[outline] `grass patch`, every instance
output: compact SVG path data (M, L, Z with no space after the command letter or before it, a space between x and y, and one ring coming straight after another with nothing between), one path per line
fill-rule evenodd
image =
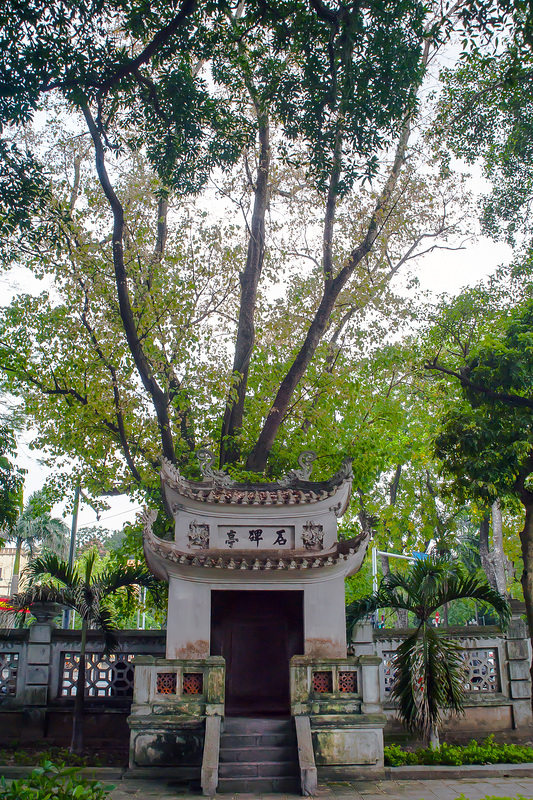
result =
M46 762L61 763L67 766L88 767L122 767L127 765L128 758L127 750L110 748L87 748L83 755L71 754L67 748L55 746L46 746L42 743L31 744L14 741L0 749L0 766L25 766L42 765Z

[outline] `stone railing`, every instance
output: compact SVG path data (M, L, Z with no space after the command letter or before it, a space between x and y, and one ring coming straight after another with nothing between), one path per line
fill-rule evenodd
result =
M147 656L137 656L134 660L136 673L134 697L128 722L130 729L130 767L172 767L179 770L180 776L184 778L196 777L204 754L204 741L207 730L205 720L224 716L225 678L225 660L220 656L213 656L202 659L172 660ZM204 760L204 779L209 786L216 782L213 765Z
M467 694L464 717L454 718L450 725L454 732L467 734L493 733L525 728L531 724L531 682L529 672L531 658L526 626L522 619L514 617L505 633L495 626L477 626L451 627L446 629L446 634L459 644L463 652L464 664L464 684ZM394 675L392 663L397 647L412 633L411 629L373 629L365 625L355 632L354 652L373 652L381 659L380 678L380 698L390 723L394 716L395 705L391 699L390 693ZM389 723L386 730L392 729Z
M380 657L373 654L364 654L346 658L321 658L294 656L290 663L291 686L291 713L295 717L300 759L301 782L305 794L314 794L317 779L335 779L340 777L381 775L383 767L383 729L386 723L379 695L379 681Z
M49 616L43 612L30 628L0 630L0 713L2 717L0 728L0 740L41 738L47 736L61 744L68 742L71 714L64 714L74 703L80 646L80 631L56 629ZM89 732L94 731L95 738L114 738L117 730L127 731L126 720L133 698L133 657L142 655L165 656L165 631L118 631L118 649L110 655L104 655L104 639L98 631L88 631L86 650L86 705L89 717L93 715L94 724L88 723ZM110 712L116 716L103 725L99 720Z
M172 660L150 656L137 656L134 660L136 675L132 709L132 714L144 716L150 714L173 714L197 717L208 715L224 716L224 684L225 678L224 659L219 656L212 656L205 659Z
M319 659L295 655L291 660L291 710L293 715L344 714L372 713L380 710L377 688L378 684L378 671L381 660L372 654L342 659Z

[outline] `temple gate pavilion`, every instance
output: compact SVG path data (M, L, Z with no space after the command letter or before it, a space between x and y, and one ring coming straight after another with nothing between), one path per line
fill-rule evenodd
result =
M299 456L299 467L274 484L244 484L233 482L227 474L213 468L214 457L206 450L198 451L203 480L186 480L170 462L163 462L161 476L165 506L175 525L173 541L158 538L152 530L155 512L145 514L144 549L148 566L157 577L169 583L166 658L136 657L134 702L129 720L131 732L131 769L165 768L181 778L200 778L205 795L223 791L293 790L299 785L304 795L313 792L318 777L383 771L383 717L379 703L378 658L371 653L347 657L344 578L359 571L369 542L364 535L345 541L337 540L337 526L349 503L352 480L351 463L348 459L330 480L314 482L310 478L315 454L308 450Z

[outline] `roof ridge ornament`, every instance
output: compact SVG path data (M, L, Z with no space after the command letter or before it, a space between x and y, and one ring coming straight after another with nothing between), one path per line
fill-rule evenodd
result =
M215 461L215 457L213 453L206 448L201 448L196 452L196 456L199 462L202 475L205 481L214 483L215 486L224 488L232 486L234 483L229 475L222 470L213 469L213 465Z
M281 478L279 481L279 485L283 487L288 487L302 481L309 481L313 467L313 463L317 458L316 452L309 450L305 450L300 453L298 457L299 469L292 470Z

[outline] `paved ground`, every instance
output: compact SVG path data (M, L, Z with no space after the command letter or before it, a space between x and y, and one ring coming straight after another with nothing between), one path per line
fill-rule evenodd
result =
M352 783L333 783L319 787L317 795L321 800L387 800L454 800L462 795L470 800L480 800L486 796L507 797L513 798L518 795L533 800L533 778L507 778L502 777L490 779L423 780L359 781ZM198 800L200 794L188 794L171 781L159 782L123 779L111 795L112 800L176 800ZM254 794L217 794L217 800L253 800L257 797L263 800L301 800L299 795L285 794Z

